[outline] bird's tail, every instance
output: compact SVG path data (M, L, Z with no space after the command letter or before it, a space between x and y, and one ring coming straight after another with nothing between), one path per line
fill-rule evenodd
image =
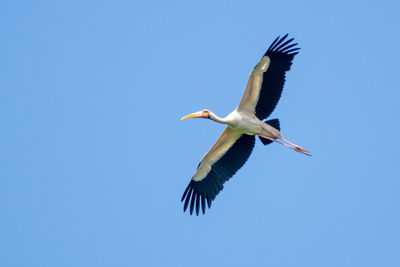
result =
M276 129L280 131L280 126L279 119L274 119L270 120L264 122ZM260 135L259 137L260 139L263 144L266 145L271 144L273 141L270 140L262 137Z

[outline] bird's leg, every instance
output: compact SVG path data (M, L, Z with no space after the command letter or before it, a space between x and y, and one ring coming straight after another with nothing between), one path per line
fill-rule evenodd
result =
M276 139L269 137L261 135L257 135L257 136L270 140L270 141L275 142L290 148L296 150L295 148L285 143L283 143L279 141Z
M267 139L278 143L295 150L295 151L311 156L310 152L299 146L294 144L287 140L282 137L281 135L279 136L269 130L265 127L261 126L262 129L269 133L276 138L272 138L260 135L261 136ZM284 142L288 143L286 144L281 142L277 140L276 139L280 139Z
M279 141L279 140L269 137L268 137L261 135L256 135L258 136L269 140L280 144L292 149L298 152L311 156L311 154L306 150L292 143L287 141L287 140L283 138L279 138L281 139L285 142L289 143L287 144Z

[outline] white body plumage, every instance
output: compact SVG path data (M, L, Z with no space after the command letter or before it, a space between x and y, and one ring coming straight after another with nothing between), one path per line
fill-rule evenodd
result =
M253 114L248 114L247 112L239 111L236 109L226 117L224 119L229 128L240 131L240 132L251 135L259 135L269 137L274 139L282 137L280 131L260 120Z

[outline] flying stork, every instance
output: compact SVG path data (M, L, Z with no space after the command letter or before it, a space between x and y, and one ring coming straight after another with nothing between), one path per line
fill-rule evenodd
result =
M279 120L275 119L262 121L272 113L280 98L285 80L285 73L289 71L294 57L300 48L296 47L297 43L291 43L295 38L286 40L288 33L281 38L277 37L250 74L246 88L241 100L236 109L223 119L207 109L190 114L181 118L181 120L192 118L206 118L227 125L224 131L217 141L203 157L200 162L195 173L183 194L181 201L184 201L184 212L190 206L190 215L195 210L198 216L200 207L205 214L206 204L210 209L211 203L223 188L223 184L228 180L245 164L253 149L255 142L255 136L258 136L264 145L276 142L307 155L311 155L307 150L286 140L281 134Z

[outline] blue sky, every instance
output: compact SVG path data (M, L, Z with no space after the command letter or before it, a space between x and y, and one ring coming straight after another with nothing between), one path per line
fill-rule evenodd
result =
M399 163L399 73L399 4L395 1L200 1L6 1L0 2L0 163L0 266L253 266L400 266ZM220 116L226 116L238 103L251 70L274 39L286 33L295 38L302 49L295 59L280 101L271 118L280 118L283 136L313 152L313 157L307 157L276 144L265 147L258 142L249 161L227 184L205 216L190 216L182 211L181 196L202 156L217 139L224 127L208 120L178 120L184 115L207 107Z

